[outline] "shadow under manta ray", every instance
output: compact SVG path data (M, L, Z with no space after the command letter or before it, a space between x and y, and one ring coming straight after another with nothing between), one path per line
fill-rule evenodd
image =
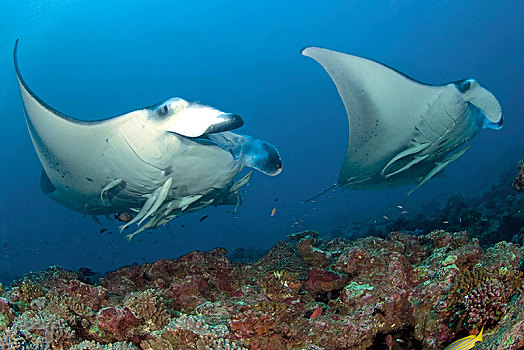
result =
M232 179L246 166L256 169L267 175L276 175L281 172L282 164L277 148L267 142L228 131L243 126L243 119L235 114L222 112L212 107L176 98L169 99L165 102L108 119L90 122L76 120L59 112L40 99L28 86L20 74L17 55L18 39L14 48L14 63L24 108L27 126L33 143L43 167L40 186L48 196L67 207L86 214L97 215L129 211L137 213L133 219L121 227L122 230L137 222L139 230L126 236L130 239L137 233L145 229L157 227L184 213L197 210L210 205L240 204L239 189L250 181L251 172L235 183Z
M463 155L469 146L461 147L485 128L500 129L503 123L501 106L493 94L472 78L442 85L429 85L416 81L393 69L372 60L317 47L307 47L301 53L322 65L335 84L344 104L349 122L349 142L347 152L336 184L316 195L313 199L337 186L357 190L372 190L388 188L411 183L419 183L409 193L416 189L440 172L449 164Z

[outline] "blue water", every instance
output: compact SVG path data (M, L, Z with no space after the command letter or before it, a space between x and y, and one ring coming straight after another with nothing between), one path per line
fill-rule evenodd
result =
M0 143L0 280L5 281L27 272L57 264L74 270L84 265L101 272L128 264L178 256L194 249L204 250L219 246L228 247L267 248L290 233L307 228L328 234L356 220L396 214L398 204L415 211L422 203L444 200L457 193L474 194L493 182L501 171L516 164L524 152L524 110L522 102L524 43L524 2L520 1L423 1L288 1L283 5L276 1L201 1L96 1L17 1L0 1ZM277 178L255 173L236 218L229 207L209 208L174 220L166 227L144 233L129 242L118 232L116 222L102 218L102 225L57 204L41 193L39 181L41 167L27 131L12 61L12 49L16 38L20 38L19 57L21 70L29 86L50 105L72 117L91 121L116 115L177 96L241 115L246 123L238 132L252 135L277 145L285 167ZM334 190L313 203L299 203L335 182L347 148L347 120L343 105L330 78L316 62L300 55L301 48L312 44L381 61L418 80L438 84L473 77L490 89L502 104L506 123L501 131L486 130L473 140L471 149L441 175L407 197L407 187L384 191L368 192ZM105 227L114 234L98 232Z

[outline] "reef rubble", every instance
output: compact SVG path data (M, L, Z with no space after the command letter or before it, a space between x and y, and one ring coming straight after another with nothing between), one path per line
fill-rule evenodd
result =
M455 339L477 332L484 325L484 341L474 349L504 349L515 350L524 348L524 248L512 243L500 242L485 250L466 231L452 232L435 230L428 234L416 236L394 231L384 238L366 237L352 242L341 238L321 239L315 231L304 231L278 243L257 262L236 263L228 259L226 249L219 248L206 252L191 252L177 259L127 266L106 274L98 283L91 283L79 273L56 267L23 276L2 292L0 300L0 349L262 349L266 350L293 349L442 349Z
M523 159L519 162L518 169L518 173L513 182L513 187L516 191L520 192L524 192L524 159Z

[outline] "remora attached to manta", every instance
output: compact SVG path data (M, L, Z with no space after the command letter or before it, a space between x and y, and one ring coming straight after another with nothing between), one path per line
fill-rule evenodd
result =
M503 122L501 106L493 94L472 78L443 85L430 85L419 82L393 69L372 60L317 47L309 47L302 51L303 55L312 58L322 65L334 82L343 101L349 122L349 142L346 156L339 174L338 185L344 188L361 190L380 189L418 182L412 191L430 179L463 154L469 146L460 148L486 127L500 130Z
M26 121L32 141L42 164L41 187L47 195L61 204L82 213L93 215L108 214L124 211L134 211L136 216L121 229L138 222L139 229L126 237L131 237L144 229L157 227L186 212L197 210L210 205L240 204L239 189L250 181L252 171L234 183L233 178L246 166L256 169L268 175L278 175L283 167L277 149L267 142L228 131L244 125L241 117L235 114L223 112L211 107L177 98L170 99L165 102L108 119L90 122L80 121L64 115L48 105L30 89L20 74L17 55L18 39L14 48L14 63L24 107Z

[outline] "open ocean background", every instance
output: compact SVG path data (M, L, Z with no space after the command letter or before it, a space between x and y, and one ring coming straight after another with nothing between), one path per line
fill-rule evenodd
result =
M73 270L85 266L101 273L124 265L177 257L192 250L207 250L215 247L267 249L291 232L312 228L326 236L344 229L349 223L364 219L370 220L398 214L397 204L408 210L431 210L456 193L472 195L498 180L501 173L515 167L524 152L524 1L458 1L260 1L73 1L0 0L0 281L6 282L24 273L57 264ZM80 214L60 206L41 192L39 183L41 167L27 131L12 61L13 44L20 37L19 55L21 72L29 85L44 101L67 115L84 120L97 120L137 109L177 96L202 102L228 112L240 113L246 124L238 131L270 142L278 147L284 164L283 172L275 178L255 172L235 219L229 207L210 208L175 219L168 226L141 234L129 242L118 231L118 222L102 218L102 226ZM302 48L311 44L380 61L426 83L439 84L473 77L489 88L502 104L505 120L502 131L485 130L473 140L471 149L436 178L407 197L409 186L385 191L363 192L334 190L313 203L300 203L335 182L347 148L347 117L333 82L316 62L299 54ZM274 207L277 215L269 216Z

